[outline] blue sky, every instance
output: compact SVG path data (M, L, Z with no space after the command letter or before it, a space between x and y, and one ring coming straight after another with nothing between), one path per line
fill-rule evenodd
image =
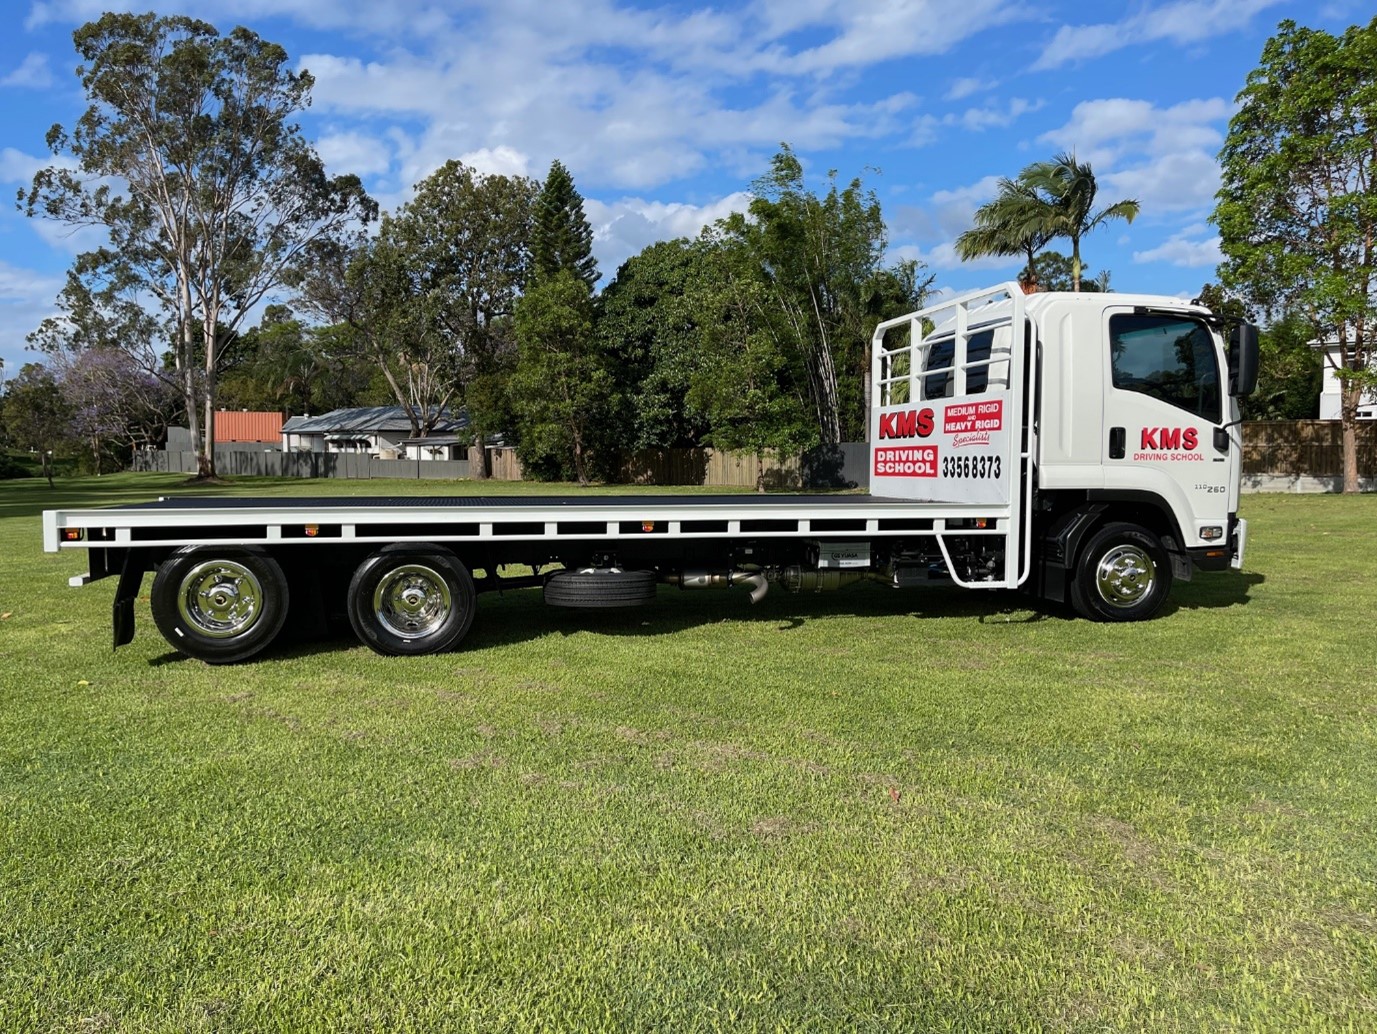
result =
M553 158L565 162L584 196L605 283L620 263L652 241L686 235L748 201L745 192L783 141L794 146L818 191L832 168L845 180L860 174L882 201L893 257L922 259L945 289L977 288L1013 277L1019 264L1003 260L961 264L950 246L1000 178L1065 149L1094 165L1104 202L1136 197L1142 210L1134 224L1111 223L1083 243L1091 273L1108 268L1116 289L1190 296L1214 276L1218 242L1208 220L1218 182L1217 158L1237 92L1282 18L1336 33L1373 13L1357 0L1146 0L1136 2L1010 4L1005 0L755 0L746 3L601 0L184 0L151 8L203 18L224 32L241 23L281 45L316 78L313 106L299 120L332 172L355 172L388 210L408 199L412 185L452 157L485 171L543 176ZM83 109L71 32L114 4L77 0L9 1L0 48L0 186L11 200L50 159L43 140L51 124L72 125ZM0 205L0 354L8 377L33 358L23 339L48 313L74 255L95 242L17 211Z

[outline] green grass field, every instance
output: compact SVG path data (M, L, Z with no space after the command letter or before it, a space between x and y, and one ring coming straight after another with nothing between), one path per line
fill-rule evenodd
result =
M771 594L754 609L736 594L662 592L655 607L629 613L569 614L542 607L537 589L486 597L461 652L417 659L382 658L347 640L293 647L241 667L217 668L179 659L157 635L142 599L134 644L109 650L110 581L70 590L85 554L43 555L37 513L44 506L96 505L169 492L175 477L123 477L0 485L0 1031L678 1031L1373 1030L1377 1015L1377 497L1245 497L1251 533L1247 571L1179 585L1165 617L1132 627L1099 625L1040 610L1022 597L859 587L826 596ZM331 491L436 493L456 485L344 482ZM245 482L231 492L320 492L320 484Z

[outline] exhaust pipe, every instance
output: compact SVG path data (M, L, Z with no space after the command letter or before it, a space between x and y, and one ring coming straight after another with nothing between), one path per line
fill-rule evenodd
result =
M665 574L661 580L670 584L677 584L682 590L699 589L726 589L740 587L748 589L752 604L757 603L767 595L769 584L765 571L747 571L735 570L723 572L715 572L704 570L689 570L684 572Z

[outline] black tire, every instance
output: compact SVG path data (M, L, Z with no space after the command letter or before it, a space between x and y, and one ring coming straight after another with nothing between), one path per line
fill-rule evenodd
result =
M583 571L563 571L552 574L546 581L544 587L544 599L547 604L567 608L614 608L644 606L656 598L657 574L653 571L638 570L628 571L611 568Z
M1140 526L1128 523L1110 523L1093 534L1078 558L1071 594L1073 606L1080 615L1091 620L1120 622L1144 620L1153 617L1166 602L1172 583L1171 563L1158 538Z
M250 659L271 644L283 627L289 607L288 583L279 564L268 554L247 547L182 547L159 566L151 591L151 610L156 625L166 640L181 654L213 664L230 664Z
M476 608L476 592L471 573L451 552L433 547L428 549L388 547L367 558L354 572L347 594L348 619L360 641L379 654L390 656L418 656L446 651L457 645L471 628Z

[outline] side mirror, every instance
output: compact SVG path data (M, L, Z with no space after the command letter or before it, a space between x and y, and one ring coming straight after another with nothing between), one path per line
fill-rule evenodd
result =
M1229 377L1229 394L1234 397L1245 397L1252 394L1256 387L1259 365L1258 331L1256 326L1245 322L1235 326L1231 332L1228 355Z

